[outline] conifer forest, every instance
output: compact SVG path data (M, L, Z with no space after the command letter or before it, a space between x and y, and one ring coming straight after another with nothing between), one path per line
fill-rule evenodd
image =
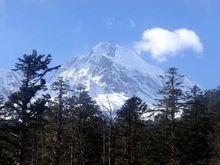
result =
M69 82L60 77L50 86L46 86L47 80L47 75L57 70L60 66L51 66L52 56L39 54L35 51L30 54L26 54L19 58L14 66L13 70L22 76L21 85L18 91L10 94L8 98L0 97L0 164L3 165L220 165L220 88L209 90L202 90L199 86L195 85L188 89L184 85L183 80L184 76L179 73L177 68L173 67L168 68L164 75L159 76L165 84L157 92L158 98L153 106L150 106L134 94L132 98L127 99L121 108L114 110L110 108L100 106L90 97L89 92L85 90L81 85L73 90L69 85ZM49 90L53 92L53 96L50 95Z

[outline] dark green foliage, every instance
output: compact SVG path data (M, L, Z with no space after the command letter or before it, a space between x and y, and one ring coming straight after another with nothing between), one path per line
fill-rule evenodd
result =
M166 116L162 115L164 114L160 114L156 116L154 122L153 120L150 126L149 125L148 137L149 139L147 143L148 143L148 159L150 163L147 164L151 164L156 165L159 164L178 164L177 159L176 152L175 137L174 132L171 136L170 122L168 122ZM175 151L174 149L175 146ZM174 155L175 153L175 157Z
M77 153L76 153L79 157L78 163L82 164L99 164L103 161L101 160L102 150L102 114L99 108L84 89L79 89L75 103L75 106L72 117L73 117L75 129L75 145Z
M142 150L143 141L141 139L144 137L141 137L142 132L144 132L144 122L142 116L147 110L147 105L139 98L134 96L126 101L123 107L117 113L117 118L116 122L117 126L117 132L118 153L117 151L119 165L126 161L126 164L140 164L141 160L142 162L144 158L143 156L144 152Z
M158 100L157 109L163 113L167 119L171 120L171 122L174 122L176 115L181 109L183 105L181 100L183 99L183 92L182 90L183 84L182 80L183 76L177 73L177 69L175 68L170 68L165 72L165 76L161 76L162 81L164 81L164 86L159 91L159 95L163 96L162 97L162 98ZM171 129L175 129L173 124L173 128Z
M162 97L162 98L158 100L158 104L156 105L156 109L160 114L158 115L157 134L156 136L160 139L155 139L161 141L165 143L159 147L163 147L160 149L163 154L163 158L160 159L165 162L162 163L169 164L173 164L178 163L178 148L176 144L175 143L175 133L176 127L178 123L176 116L177 114L181 112L184 106L183 104L183 100L184 96L182 88L183 86L183 76L179 74L178 73L176 68L172 67L173 68L170 68L166 71L164 76L161 76L161 78L164 83L164 85L160 91L159 89L159 93Z
M7 111L7 125L3 128L5 128L5 135L7 135L7 139L5 141L8 145L7 151L15 164L23 165L31 163L36 164L38 151L37 150L38 146L37 142L38 136L38 131L41 127L43 123L43 114L45 110L46 104L45 97L41 99L33 100L37 94L41 91L45 89L46 82L44 78L46 74L54 69L56 69L59 67L49 68L48 65L51 61L51 56L39 55L34 50L33 53L29 55L24 55L23 58L19 58L14 70L19 72L22 76L23 80L19 91L11 95L5 105L5 111Z
M65 106L66 106L64 102L65 102L65 96L69 90L70 88L66 82L64 81L62 77L59 77L57 81L55 81L52 85L52 89L57 92L58 92L58 95L55 99L54 104L55 105L54 108L56 119L55 119L56 121L55 126L56 124L55 133L56 131L55 142L55 149L54 164L55 164L59 165L61 161L61 158L64 157L62 150L64 149L63 145L64 141L63 135L64 129L63 123L64 119L64 116L63 118L65 112L64 111Z
M214 165L218 165L220 162L220 129L220 89L218 86L218 88L211 90L205 92L205 96L206 105L207 105L209 110L212 114L213 115L213 119L212 121L214 122L215 142L214 141L215 152L214 157L212 163Z
M213 155L213 137L214 139L213 132L214 134L213 125L213 117L211 113L209 112L207 107L205 104L204 96L201 90L196 86L194 86L191 90L191 91L187 93L187 99L186 103L187 107L185 109L182 116L182 120L180 121L178 129L176 135L177 136L180 155L180 159L182 164L208 164Z
M48 164L52 162L55 164L102 164L102 149L103 144L102 139L103 125L104 123L102 114L95 102L91 98L85 90L81 88L75 91L74 95L67 98L65 94L69 86L62 81L64 80L59 79L56 84L58 91L58 96L56 100L50 102L50 110L48 113L48 123L45 128L46 130L46 153L45 159ZM60 89L62 86L62 92Z

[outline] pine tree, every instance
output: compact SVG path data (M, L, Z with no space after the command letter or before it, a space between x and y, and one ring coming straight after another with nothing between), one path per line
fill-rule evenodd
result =
M74 117L75 123L75 131L76 149L78 157L78 163L83 165L90 164L100 164L102 161L102 126L103 122L102 118L102 114L99 108L84 89L84 88L79 87L78 90L77 99L75 103Z
M8 124L7 129L7 134L8 138L7 141L9 146L13 146L10 152L10 155L14 161L14 164L21 165L30 164L30 162L33 164L37 164L33 157L33 141L38 135L34 130L40 126L38 122L39 118L45 110L41 108L46 104L44 99L38 99L35 102L37 96L39 92L45 90L45 86L46 82L44 77L48 73L53 70L58 68L60 66L50 68L48 65L51 63L51 55L38 55L36 51L34 51L29 55L24 54L23 58L19 58L14 70L18 72L22 75L22 83L20 87L18 92L13 93L9 98L5 106L8 112L9 118L7 121Z
M117 117L116 124L117 122L118 132L119 138L117 142L119 146L118 146L117 150L120 152L116 153L120 156L121 156L120 161L120 163L124 163L128 165L136 164L140 164L141 160L143 157L141 158L142 153L140 153L140 147L144 144L140 141L141 137L141 131L143 125L141 117L147 110L147 105L139 98L134 96L126 101L124 105L117 113Z
M163 82L164 80L164 86L159 91L159 93L162 97L162 99L158 99L159 103L157 106L159 111L160 111L165 115L166 119L171 121L171 132L173 132L175 128L175 118L177 113L180 112L181 109L183 105L182 100L184 95L182 90L183 80L183 76L177 73L177 69L172 67L173 68L170 68L166 71L164 76L160 76L162 80Z
M182 118L181 123L177 131L179 151L180 151L181 163L184 164L208 164L213 155L214 151L213 146L213 126L212 115L205 104L205 100L204 95L200 88L198 86L194 86L187 94L186 98L187 100L186 105L187 105L185 109L184 110Z
M77 97L76 99L75 93L70 97L68 98L66 102L67 102L66 117L66 121L65 130L68 130L64 132L65 139L66 143L66 146L64 147L68 148L69 151L67 155L69 162L70 165L73 165L77 163L77 159L78 159L76 152L76 145L77 141L76 136L76 118L75 114L76 104Z
M62 77L59 77L58 80L53 83L52 86L53 91L57 91L58 92L58 96L55 99L55 107L57 104L57 108L56 109L58 110L57 117L57 131L56 142L56 146L55 157L54 164L58 165L61 164L61 160L63 155L62 152L63 140L63 136L64 126L63 128L64 117L65 99L66 101L65 97L70 89L69 85L64 81Z
M156 111L159 111L160 121L162 123L161 128L161 136L159 136L164 138L165 146L164 144L163 148L166 148L164 153L168 155L166 155L168 162L169 160L171 164L173 163L175 164L177 160L178 150L176 145L175 147L175 131L177 124L176 115L182 111L183 107L183 101L184 95L182 89L183 80L183 76L179 74L178 73L176 68L172 67L166 71L164 76L161 76L161 78L164 83L163 87L159 91L160 96L161 94L161 99L158 100L157 108Z
M59 161L59 164L100 164L102 161L102 137L104 120L101 112L96 104L84 89L80 87L75 91L69 90L64 81L59 79L59 83L56 83L55 90L59 91L58 92L58 97L53 101L49 103L50 110L48 114L47 113L48 123L46 127L46 155L45 160L46 164L52 163L55 164ZM62 87L62 96L60 96L61 90L57 90ZM59 157L57 160L57 154L59 151ZM59 104L62 103L62 106Z

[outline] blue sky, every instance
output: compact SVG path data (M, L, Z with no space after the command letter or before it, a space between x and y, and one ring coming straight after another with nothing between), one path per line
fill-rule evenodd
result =
M52 53L54 60L54 64L61 64L72 57L76 54L81 54L88 53L91 48L101 41L105 41L113 43L117 43L129 48L133 48L136 42L141 42L143 32L149 29L161 28L169 32L174 32L179 29L187 29L193 31L200 40L200 42L203 46L203 50L199 52L188 49L177 52L173 57L168 57L163 61L159 61L152 57L151 52L143 51L142 55L147 62L165 69L171 66L175 66L179 69L181 73L187 75L200 84L203 88L213 88L220 85L220 55L219 51L220 45L220 19L218 18L220 14L220 0L61 0L0 0L0 67L11 69L16 61L16 59L25 53L28 53L35 49L42 53Z

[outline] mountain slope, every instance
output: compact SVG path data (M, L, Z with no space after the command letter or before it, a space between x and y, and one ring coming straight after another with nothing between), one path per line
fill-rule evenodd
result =
M147 63L140 57L136 53L129 50L120 46L107 43L100 43L92 49L92 50L88 55L74 58L62 66L51 80L50 84L54 82L58 77L63 77L64 80L68 80L71 86L74 86L80 84L84 86L90 93L90 94L100 105L109 106L109 101L114 109L119 107L123 104L125 100L133 95L137 95L138 96L149 103L153 103L156 97L156 93L162 83L158 76L164 74L163 70L160 69Z
M157 92L163 83L159 77L159 75L163 75L164 71L157 67L150 65L134 52L121 46L108 43L100 43L94 47L89 54L82 56L75 57L71 60L65 63L50 79L47 85L49 90L52 83L57 80L58 77L61 77L68 82L73 89L77 86L83 86L97 102L102 108L113 109L115 110L122 106L125 100L134 95L138 96L150 105L154 104L157 97L158 97ZM5 98L18 89L20 85L20 76L14 72L2 69L0 69L0 92ZM184 80L184 85L186 88L195 84L186 77ZM52 96L55 94L51 91L48 91Z
M6 98L13 92L17 91L20 85L21 85L20 83L20 79L18 74L17 74L13 71L0 68L0 94L4 96L4 98Z

